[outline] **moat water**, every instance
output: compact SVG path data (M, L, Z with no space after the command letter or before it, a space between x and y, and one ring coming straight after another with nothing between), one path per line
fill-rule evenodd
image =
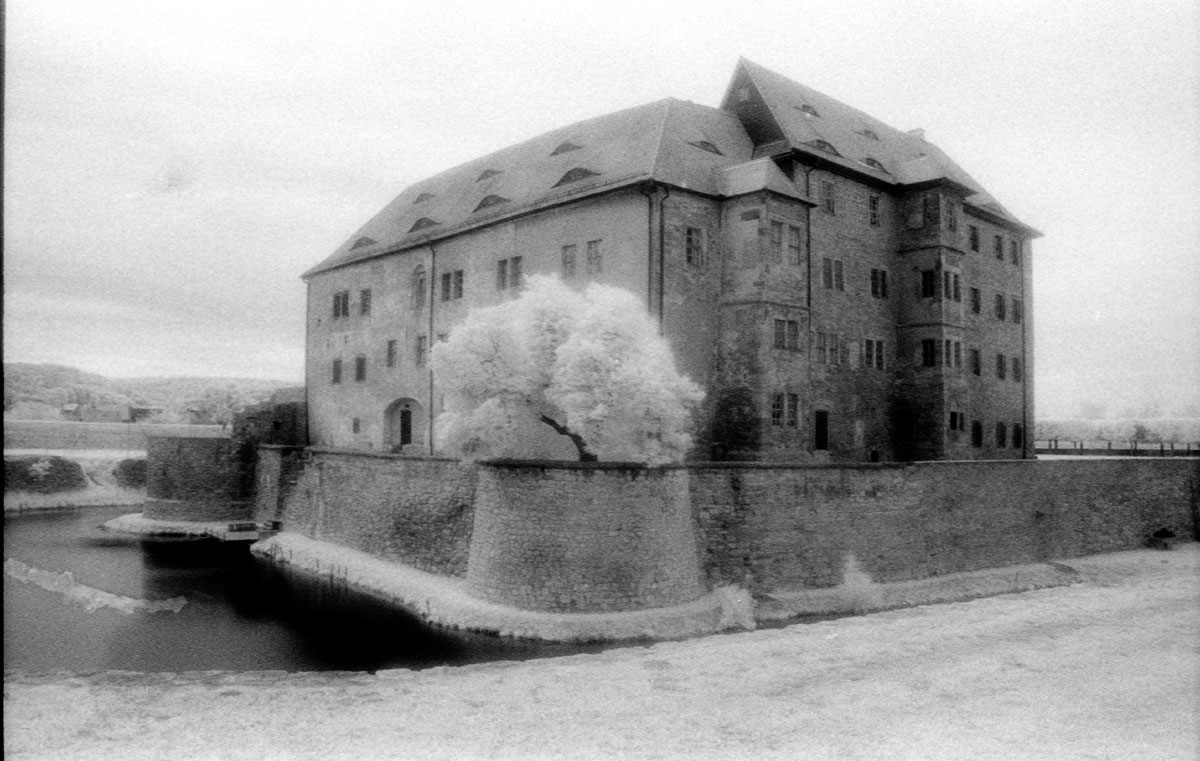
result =
M109 670L166 671L205 670L370 671L543 657L600 651L603 645L548 644L445 631L427 626L415 617L350 590L277 570L250 555L245 545L223 545L215 541L153 542L100 529L106 520L138 510L127 505L5 517L4 668L26 671L86 671Z

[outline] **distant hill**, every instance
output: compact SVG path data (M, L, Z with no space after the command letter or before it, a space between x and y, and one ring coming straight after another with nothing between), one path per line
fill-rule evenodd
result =
M155 377L115 379L57 364L4 363L4 409L6 417L12 419L71 419L85 411L110 417L130 408L141 409L144 419L173 423L182 422L217 423L228 422L232 412L266 400L276 391L298 385L284 381L240 378L204 377Z

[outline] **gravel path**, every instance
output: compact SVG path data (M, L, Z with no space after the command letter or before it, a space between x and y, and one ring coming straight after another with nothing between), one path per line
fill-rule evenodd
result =
M1200 759L1200 545L1184 545L1172 552L1138 551L1067 561L1080 572L1081 584L958 603L920 607L819 623L537 661L367 674L226 673L49 675L5 674L5 759L803 759Z

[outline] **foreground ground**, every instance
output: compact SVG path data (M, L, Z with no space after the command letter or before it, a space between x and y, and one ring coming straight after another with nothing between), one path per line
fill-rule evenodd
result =
M6 759L758 759L1200 759L1200 545L1185 545L1171 552L1139 551L1068 561L1081 575L1077 585L790 627L531 662L367 674L199 673L181 674L5 675L4 742Z

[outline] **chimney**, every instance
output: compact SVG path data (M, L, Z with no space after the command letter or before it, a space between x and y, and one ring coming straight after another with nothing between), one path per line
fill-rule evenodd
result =
M912 135L922 140L925 140L925 130L922 128L918 128L914 129L908 130L907 134Z

